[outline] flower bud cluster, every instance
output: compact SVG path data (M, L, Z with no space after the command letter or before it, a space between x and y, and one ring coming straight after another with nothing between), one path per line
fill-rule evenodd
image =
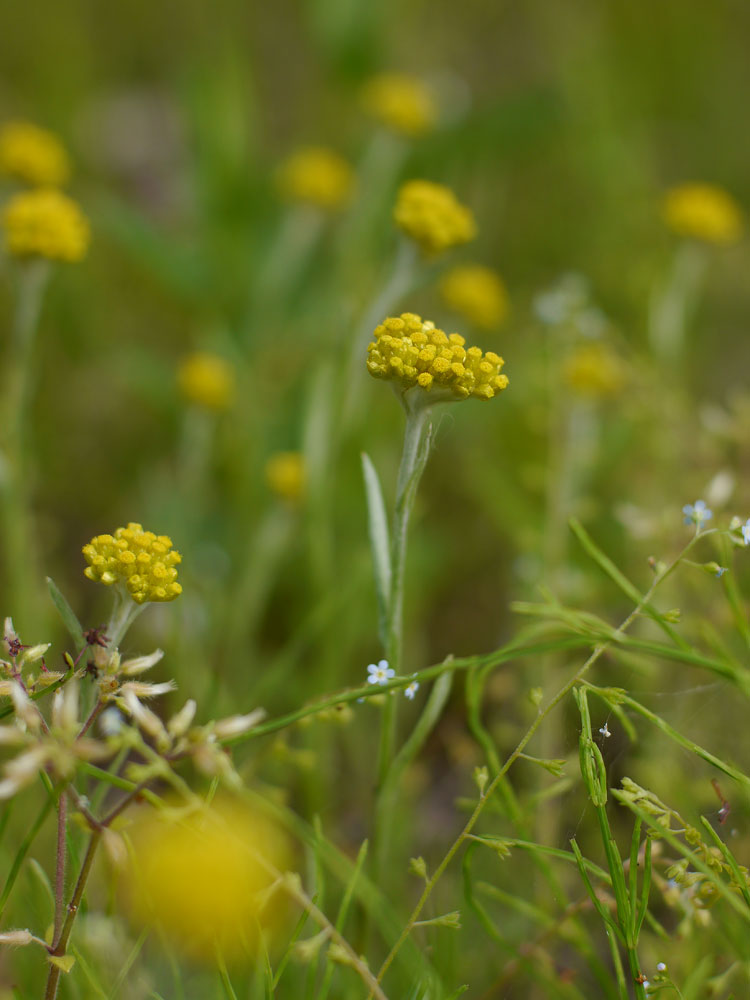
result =
M453 192L443 185L424 180L411 180L401 186L394 210L394 220L401 229L418 244L426 254L433 255L471 241L476 237L477 229L475 218L470 209L460 203Z
M455 333L448 335L414 313L406 313L397 318L388 318L374 330L374 340L368 347L367 367L372 377L395 381L405 390L416 386L426 391L445 389L449 398L464 399L471 396L488 401L507 387L508 379L501 371L505 361L492 351L484 352L478 347L465 347L465 338Z
M120 583L124 584L131 598L138 604L171 601L181 594L182 588L178 582L176 566L181 562L181 554L175 550L170 537L143 530L140 524L130 522L127 527L120 527L111 535L107 534L96 536L82 550L88 564L84 572L88 578L109 586Z
M90 233L88 222L75 201L53 188L42 188L35 190L20 192L11 198L5 209L3 218L7 250L11 255L24 258L35 257L71 262L80 261L85 255L89 245Z

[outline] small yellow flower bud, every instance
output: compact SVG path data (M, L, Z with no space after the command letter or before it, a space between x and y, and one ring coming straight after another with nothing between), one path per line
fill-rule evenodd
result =
M729 193L717 186L703 183L688 183L673 188L667 192L662 205L662 213L665 223L678 235L710 243L725 245L738 242L742 235L743 226L741 209Z
M235 379L233 369L229 362L219 356L204 352L196 352L184 358L179 365L177 372L177 381L181 393L188 402L208 410L221 411L230 407L234 401L235 391Z
M152 532L143 530L141 524L130 522L126 528L120 527L111 535L106 534L94 537L82 550L88 564L83 573L90 579L108 585L123 583L135 603L172 601L183 591L177 580L177 566L181 561L181 554L173 549L172 542L168 536L157 536Z
M435 254L471 241L476 237L477 229L475 219L470 209L459 202L452 191L443 185L424 180L412 180L403 184L399 191L394 211L395 222L408 236L415 240L426 254Z
M580 347L567 359L563 367L563 378L570 388L579 395L595 399L615 398L623 389L627 380L627 371L625 363L614 351L601 343L591 343Z
M432 95L429 90L419 78L403 73L382 73L370 79L362 90L362 104L365 111L373 118L395 132L408 136L418 136L430 130L433 126L437 117L437 109Z
M57 137L51 132L27 122L9 122L0 129L0 172L35 187L55 187L63 185L68 179L70 172L70 165L67 153Z
M277 183L280 194L287 200L305 202L326 210L335 210L344 206L349 200L352 194L354 185L354 175L351 166L335 151L322 147L306 147L295 152L281 165L277 173Z
M304 495L306 478L304 460L303 455L299 452L289 452L277 452L270 457L265 466L265 478L270 489L282 499L291 503L298 503Z

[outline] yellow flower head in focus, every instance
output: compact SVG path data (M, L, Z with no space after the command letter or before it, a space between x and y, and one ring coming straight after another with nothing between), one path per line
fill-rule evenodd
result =
M349 163L333 150L323 147L306 147L295 152L279 167L277 174L277 182L280 193L288 200L305 202L326 210L334 210L343 206L351 197L354 186L354 173Z
M477 229L475 219L470 209L459 202L452 191L446 186L424 180L412 180L403 184L399 190L394 211L395 222L406 234L416 241L425 253L434 254L471 241L476 237Z
M126 527L118 527L113 535L105 534L94 537L82 550L88 565L83 572L89 579L107 585L122 584L136 604L172 601L182 593L182 587L177 581L177 566L181 561L181 554L174 549L171 539L164 535L157 536L152 532L143 530L142 525L132 522Z
M369 115L391 130L409 136L415 136L425 133L433 127L437 117L437 109L430 91L420 79L406 73L382 73L370 79L364 87L362 93L362 103L365 110Z
M266 893L277 872L283 872L289 864L290 853L285 836L268 819L229 799L216 801L210 808L181 817L176 811L152 812L137 817L131 831L132 846L131 869L126 880L129 913L134 924L159 927L180 950L195 958L214 961L217 951L228 960L252 950L257 938L258 926L271 931L279 921L280 899Z
M563 368L563 378L572 391L581 396L593 399L612 398L618 396L624 388L627 381L627 368L623 359L610 348L600 343L593 343L580 346L575 352L566 359Z
M673 188L666 193L661 210L665 223L678 235L720 245L726 245L738 242L742 235L743 227L741 208L729 193L717 186L703 183L688 183Z
M293 503L299 502L304 494L306 478L303 454L299 452L286 451L273 454L268 460L265 467L265 477L269 488L283 500Z
M70 174L70 164L67 152L57 137L51 132L27 122L9 122L0 129L0 174L5 174L34 187L55 187L63 185L68 179Z
M482 329L492 329L498 326L506 316L508 311L508 296L504 282L494 270L480 265L459 265L447 271L440 281L440 290L443 301L451 309L461 314L470 322Z
M507 387L508 379L501 371L505 361L492 351L484 353L477 347L465 348L465 338L455 333L448 335L430 322L425 322L416 314L406 313L397 318L388 318L374 330L374 340L368 347L367 369L372 376L396 382L406 391L414 387L434 395L434 402L450 399L464 399L472 396L479 399L489 400Z
M205 352L195 352L182 359L177 370L177 380L180 391L185 399L196 406L215 411L221 411L230 407L235 397L235 380L232 366L223 357Z
M58 191L48 188L18 193L12 197L6 205L3 217L6 247L10 254L23 258L36 257L73 262L81 260L87 251L90 239L90 232L88 222L75 201Z

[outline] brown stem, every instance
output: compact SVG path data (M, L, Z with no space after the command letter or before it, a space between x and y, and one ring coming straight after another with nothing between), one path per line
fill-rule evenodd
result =
M57 809L58 816L56 856L55 891L55 912L53 938L53 946L57 943L62 929L64 910L65 875L66 861L67 803L67 796L65 790L61 790L58 798Z
M67 907L67 912L60 936L50 954L53 958L65 956L68 943L94 859L103 832L102 828L92 831L88 846L71 900ZM51 964L44 996L44 1000L56 1000L61 970L57 965Z

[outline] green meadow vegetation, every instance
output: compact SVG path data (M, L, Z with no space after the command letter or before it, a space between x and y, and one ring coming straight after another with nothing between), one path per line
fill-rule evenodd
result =
M0 8L0 892L0 1000L547 1000L741 1000L750 996L750 701L749 151L743 129L750 11L739 2L379 2L344 0L92 3L43 1Z

